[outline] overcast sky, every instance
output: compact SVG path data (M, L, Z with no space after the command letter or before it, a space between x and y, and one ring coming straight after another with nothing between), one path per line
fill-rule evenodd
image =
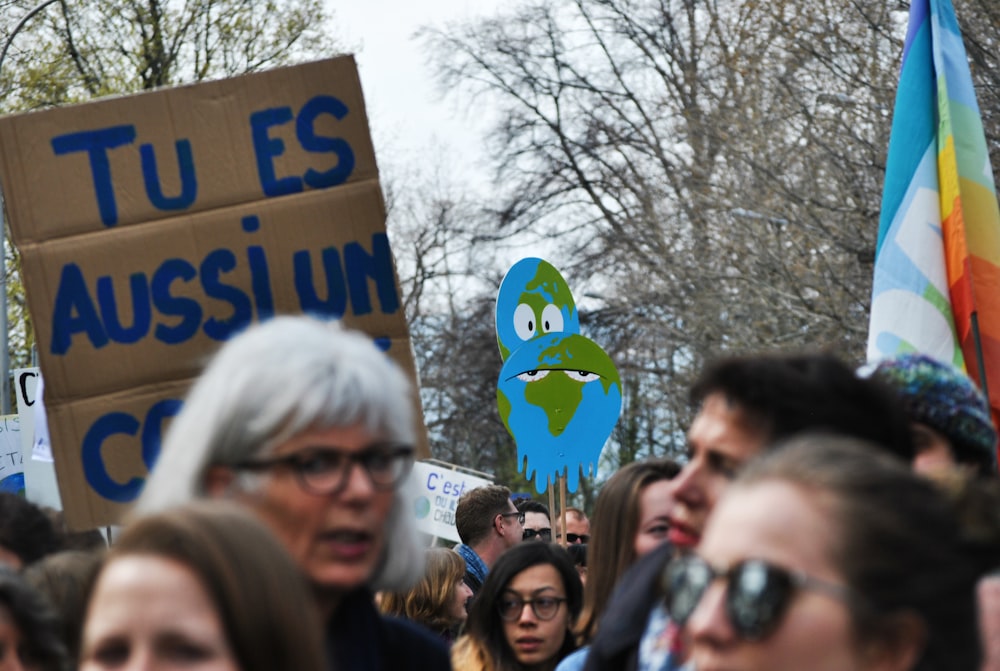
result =
M431 72L426 63L426 55L411 35L421 26L428 24L439 27L450 21L457 21L494 12L499 0L326 0L334 15L335 36L355 51L378 159L384 171L387 163L404 163L414 158L414 154L443 143L452 147L458 160L469 161L462 171L474 169L482 155L478 128L455 100L443 100L435 88Z

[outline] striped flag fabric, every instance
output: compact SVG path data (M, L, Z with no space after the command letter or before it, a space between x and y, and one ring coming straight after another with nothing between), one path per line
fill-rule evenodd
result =
M870 362L899 353L919 351L966 370L990 396L995 418L1000 408L1000 211L981 118L958 22L950 0L912 0L891 132L875 262L867 355Z

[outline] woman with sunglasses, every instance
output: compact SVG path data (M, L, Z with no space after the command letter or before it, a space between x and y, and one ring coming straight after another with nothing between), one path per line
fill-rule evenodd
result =
M691 644L692 659L698 671L729 669L779 671L809 669L815 671L972 671L979 668L979 646L974 595L976 574L961 545L957 520L941 492L908 470L907 465L853 439L814 436L794 439L784 447L753 462L742 472L713 512L697 551L674 561L664 573L670 611L675 622L684 625Z
M158 459L138 502L137 514L156 512L198 497L227 498L251 510L281 540L313 588L323 618L331 669L344 670L448 669L447 649L435 635L407 621L381 617L373 604L373 589L406 589L423 574L423 548L413 524L404 485L412 465L415 427L411 389L405 376L367 336L315 318L283 316L252 326L226 343L193 386L180 413L171 424Z
M550 671L576 647L571 630L582 604L582 587L571 559L563 548L550 543L522 543L505 552L491 569L479 593L471 606L465 634L456 643L452 650L452 667L464 671Z

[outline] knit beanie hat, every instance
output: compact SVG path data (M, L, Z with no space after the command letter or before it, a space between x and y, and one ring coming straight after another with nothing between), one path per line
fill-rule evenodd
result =
M949 438L959 462L973 460L979 463L991 465L990 470L994 471L997 434L992 422L988 402L973 381L959 369L922 354L904 354L879 362L871 376L885 383L897 393L911 421L927 425Z

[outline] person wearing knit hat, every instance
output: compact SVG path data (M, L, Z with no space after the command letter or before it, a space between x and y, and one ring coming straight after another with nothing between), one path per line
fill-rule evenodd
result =
M939 470L943 467L959 466L981 475L996 475L997 432L993 424L987 400L972 380L960 370L923 354L902 354L879 362L871 376L887 385L897 393L913 425L916 454L913 463L914 470L925 472Z

